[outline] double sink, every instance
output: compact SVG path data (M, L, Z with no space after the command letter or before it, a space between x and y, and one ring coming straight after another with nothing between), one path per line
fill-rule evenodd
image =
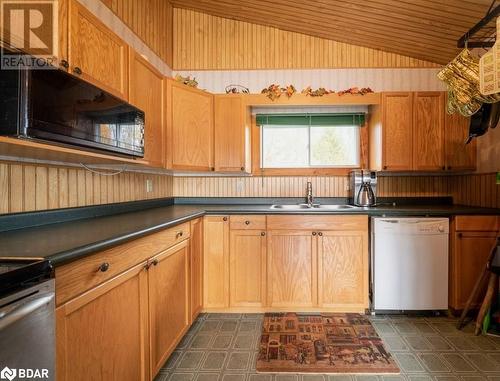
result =
M349 205L344 205L322 204L313 204L311 205L303 203L305 204L275 204L271 206L271 209L288 210L292 211L297 210L303 211L334 210L346 210L356 208L355 206Z

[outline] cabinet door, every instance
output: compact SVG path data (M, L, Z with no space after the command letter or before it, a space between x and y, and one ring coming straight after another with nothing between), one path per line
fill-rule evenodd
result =
M343 311L348 311L352 309L359 309L368 308L368 231L352 231L331 232L321 232L318 241L318 271L319 293L319 303L320 307L337 308Z
M189 259L188 242L184 241L178 244L154 257L149 261L150 265L148 274L149 296L150 330L150 343L151 353L150 358L151 374L152 378L156 375L185 333L189 326Z
M133 381L150 379L147 359L149 355L147 342L148 338L147 313L148 309L147 275L143 263L73 299L56 309L57 357L57 370L58 380L64 381L93 380L128 380Z
M164 144L165 140L163 134L163 85L162 87L163 76L156 69L137 53L131 49L130 58L130 77L129 88L130 102L140 109L145 112L144 140L145 146L144 159L149 166L162 167L164 160Z
M268 248L267 252L268 256L268 298L267 302L270 307L282 307L286 308L305 307L312 307L317 305L317 241L312 231L284 230L274 230L268 232Z
M203 275L204 305L205 308L226 308L229 304L229 218L226 216L209 216L204 218L204 256L203 261L204 271Z
M496 233L492 232L456 232L452 237L452 241L450 265L450 292L449 299L450 307L456 310L460 310L464 308L467 300L471 293L476 281L485 267L491 250L496 240ZM483 293L474 302L474 306L479 306L482 300Z
M128 99L128 45L102 23L93 15L75 0L70 0L68 52L70 71L84 79L109 92L123 99Z
M171 107L167 141L170 149L167 150L168 158L168 165L173 169L177 169L207 171L214 169L213 158L213 141L214 137L213 120L213 95L169 80L168 82L170 87L171 101L168 101Z
M414 106L413 111L414 115L413 132L414 141L413 148L413 166L415 170L433 171L445 169L444 156L444 92L418 92L414 94Z
M193 322L199 314L203 305L203 219L200 218L195 220L191 221L190 255L190 314L191 322Z
M399 93L382 93L382 170L412 170L412 148L413 144L412 127L413 120L412 115L413 102L412 101L412 93L408 92L403 92Z
M241 96L233 95L216 95L214 99L215 137L215 171L243 172L250 172L250 148L249 144L250 140L250 124L246 125L245 110Z
M230 235L230 305L237 307L264 307L266 304L266 235L265 231L255 230L231 230Z
M457 113L451 114L452 115L445 113L445 142L446 162L447 170L476 170L476 149L477 140L475 139L466 146L465 142L468 136L470 122L470 118L464 117Z

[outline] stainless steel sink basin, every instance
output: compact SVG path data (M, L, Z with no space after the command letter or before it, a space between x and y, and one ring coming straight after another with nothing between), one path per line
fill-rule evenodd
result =
M325 205L316 204L311 207L306 204L276 204L271 206L271 209L290 210L312 211L317 210L343 210L350 209L355 207L351 205L331 205L323 204Z

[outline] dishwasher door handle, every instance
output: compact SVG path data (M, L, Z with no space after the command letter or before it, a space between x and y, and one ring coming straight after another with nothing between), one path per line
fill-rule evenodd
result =
M0 330L2 330L10 325L32 313L40 308L45 306L50 303L54 298L54 293L50 293L50 294L26 301L22 301L22 300L13 306L9 306L1 310L0 311Z

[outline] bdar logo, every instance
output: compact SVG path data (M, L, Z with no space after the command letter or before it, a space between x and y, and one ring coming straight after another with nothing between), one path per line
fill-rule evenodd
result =
M33 1L22 1L0 0L2 13L1 21L3 28L3 40L7 45L32 55L41 55L52 56L57 54L57 12L58 8L57 4L57 0Z
M4 367L0 372L0 379L6 379L10 381L14 380L17 374L16 369L11 369L7 367Z

